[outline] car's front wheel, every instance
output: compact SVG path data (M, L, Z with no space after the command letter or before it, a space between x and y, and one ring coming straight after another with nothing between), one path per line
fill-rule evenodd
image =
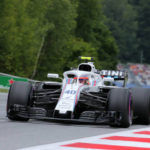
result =
M14 104L22 105L24 106L28 106L30 102L31 93L32 91L32 87L31 83L26 82L22 82L18 81L16 82L14 82L11 86L8 94L7 105L7 117L11 120L18 120L25 121L29 120L29 118L25 118L23 117L17 116L15 111L12 109Z
M114 123L110 125L113 126L118 126L126 128L130 126L132 124L133 112L132 102L132 98L131 94L128 89L119 88L117 89L111 89L109 97L108 108L109 111L115 111L120 113L118 120L119 120L119 124L118 122L114 122Z

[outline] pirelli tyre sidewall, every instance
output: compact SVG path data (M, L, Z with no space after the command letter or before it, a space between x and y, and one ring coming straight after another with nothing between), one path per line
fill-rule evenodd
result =
M31 83L18 81L16 82L14 82L11 86L8 94L7 105L7 117L12 120L19 120L26 121L29 119L27 118L18 117L16 114L15 116L15 112L11 111L10 111L13 105L16 104L22 105L24 106L28 106L30 104L30 100L32 91L32 87Z
M132 123L133 113L132 98L131 94L129 90L124 88L119 88L115 89L111 89L110 91L108 105L108 110L111 111L115 111L120 113L118 120L119 120L119 125L118 122L114 122L114 123L110 125L112 126L116 126L116 127L118 126L126 128L130 126Z
M134 88L132 89L131 89L133 97L133 106L135 121L136 123L145 124L149 124L150 122L150 89L142 88Z

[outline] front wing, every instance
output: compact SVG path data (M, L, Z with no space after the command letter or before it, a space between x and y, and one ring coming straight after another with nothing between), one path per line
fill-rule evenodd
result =
M8 110L14 113L17 116L25 118L33 119L48 120L55 121L59 121L69 123L74 123L97 124L120 124L120 120L121 118L117 116L120 116L120 113L118 112L113 111L109 111L91 112L90 114L90 111L83 112L78 119L72 118L67 118L62 116L60 117L55 117L52 113L49 117L47 114L47 112L44 108L32 107L23 107L25 106L15 104L11 110ZM96 113L100 115L96 117L95 117L91 114L95 114ZM9 116L9 113L8 114Z

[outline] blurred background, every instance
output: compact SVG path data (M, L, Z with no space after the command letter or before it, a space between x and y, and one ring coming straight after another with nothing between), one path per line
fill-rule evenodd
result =
M91 56L95 58L95 64L98 69L114 69L125 70L129 72L129 78L127 86L131 87L135 86L150 87L150 8L150 0L41 0L0 0L0 79L0 83L5 82L8 86L14 82L14 80L24 80L28 79L39 80L46 80L47 73L59 73L60 75L71 67L76 67L79 62L78 56ZM2 77L7 76L7 80Z
M127 84L126 86L130 88L135 87L139 87L150 88L150 65L144 64L145 65L141 64L130 63L126 64L119 64L117 65L117 69L120 70L127 71L128 73L128 79Z

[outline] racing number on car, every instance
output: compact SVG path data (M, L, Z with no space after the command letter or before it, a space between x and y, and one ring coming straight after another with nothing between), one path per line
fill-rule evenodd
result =
M75 95L76 93L76 91L74 90L69 90L65 91L66 94L70 94Z

